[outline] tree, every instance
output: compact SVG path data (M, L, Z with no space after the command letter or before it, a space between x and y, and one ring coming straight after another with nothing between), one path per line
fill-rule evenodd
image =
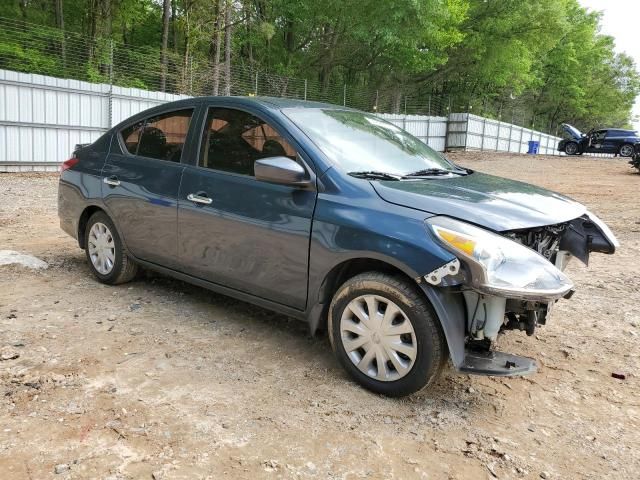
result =
M0 29L0 68L106 82L111 63L109 44L114 44L113 72L118 85L196 94L252 93L254 73L260 72L262 93L300 96L342 104L346 85L349 106L401 112L408 100L415 101L414 112L431 113L431 96L447 100L439 104L440 113L470 110L489 117L516 119L519 123L552 126L566 120L586 129L599 124L624 125L630 121L631 107L640 89L637 67L629 57L616 54L613 40L599 33L600 16L582 8L577 0L229 0L16 0L0 2L0 22L13 22L17 28Z
M226 0L225 4L224 13L225 23L224 27L225 33L225 62L224 66L225 90L225 95L231 95L231 63L232 49L231 42L233 26L231 22L232 0Z
M217 0L216 9L216 16L215 29L213 33L214 37L213 69L213 95L219 95L220 71L220 63L222 40L223 16L223 0Z
M66 70L66 54L65 31L64 21L63 4L63 0L55 0L55 7L56 26L60 31L60 51L63 68Z
M163 0L162 28L161 49L161 70L160 91L166 91L167 62L167 53L169 33L169 25L171 14L171 0Z

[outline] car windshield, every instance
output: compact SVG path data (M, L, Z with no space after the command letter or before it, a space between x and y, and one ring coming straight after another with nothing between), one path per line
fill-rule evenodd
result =
M361 173L374 172L378 175L385 174L402 176L424 172L449 171L456 173L463 171L450 162L442 155L400 128L373 115L358 111L334 109L304 108L284 109L285 114L318 146L334 165L348 173Z

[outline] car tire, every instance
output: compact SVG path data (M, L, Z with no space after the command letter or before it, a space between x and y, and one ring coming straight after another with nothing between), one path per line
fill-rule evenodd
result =
M575 142L568 142L565 146L565 153L568 155L577 155L580 153L578 144Z
M131 280L136 276L138 265L125 253L120 237L114 224L107 214L101 211L93 214L87 222L84 237L84 244L86 256L90 267L94 275L100 282L111 285L121 284Z
M626 143L621 146L618 153L621 157L625 157L628 158L633 156L634 150L634 146L631 144Z
M419 289L403 278L376 272L368 272L357 275L345 282L335 294L329 309L328 327L331 346L339 362L356 382L371 391L391 397L401 397L418 391L433 383L439 376L448 358L447 345L438 319L431 305ZM377 312L375 318L371 319L369 309Z

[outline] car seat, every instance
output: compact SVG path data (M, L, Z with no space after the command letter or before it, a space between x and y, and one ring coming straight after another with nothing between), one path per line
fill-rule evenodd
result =
M279 156L286 156L286 151L282 144L276 140L270 139L264 142L262 150L262 157L265 158Z
M160 159L165 159L167 151L166 150L166 136L163 131L155 127L145 127L141 136L140 142L138 150L138 155Z

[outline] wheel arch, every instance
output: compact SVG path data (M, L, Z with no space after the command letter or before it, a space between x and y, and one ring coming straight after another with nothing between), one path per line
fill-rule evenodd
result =
M464 361L464 346L466 327L466 310L463 295L428 285L424 282L418 283L412 273L384 260L370 257L357 257L345 260L332 267L324 277L319 290L316 302L310 311L308 320L312 336L319 329L326 328L329 306L335 293L341 285L354 276L369 271L385 273L400 277L415 285L417 290L423 293L433 308L446 339L452 361L457 368Z
M629 146L630 147L632 152L631 155L627 156L627 158L629 158L633 156L634 148L634 144L628 141L624 141L619 147L617 151L617 154L621 156L623 156L622 154L622 150L625 146Z
M396 275L411 280L411 275L407 272L390 262L378 258L358 256L344 260L336 264L325 273L317 291L317 296L309 298L313 303L308 316L308 320L312 336L319 329L326 327L328 309L334 294L342 284L351 278L361 273L369 271L374 271Z
M85 233L87 224L92 215L98 212L104 212L107 216L108 214L104 209L99 206L95 205L89 205L84 208L79 218L77 235L78 243L81 249L84 249L85 241Z

